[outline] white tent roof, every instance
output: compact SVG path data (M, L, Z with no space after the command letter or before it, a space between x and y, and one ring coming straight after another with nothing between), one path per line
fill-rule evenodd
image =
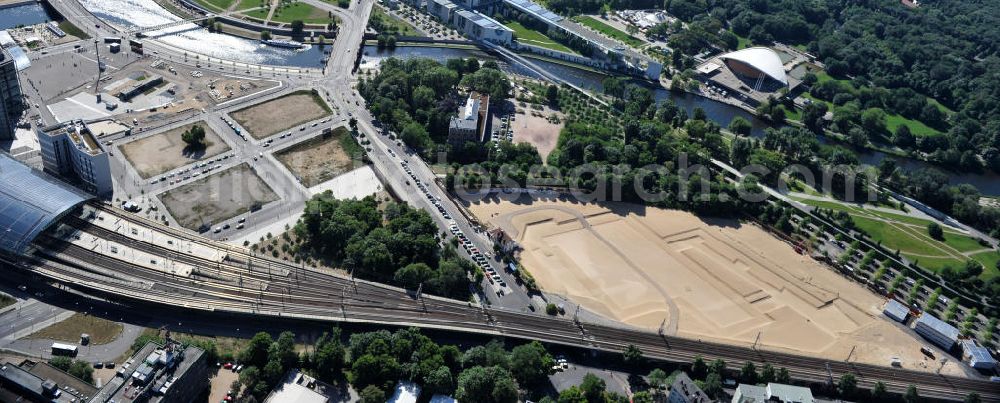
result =
M765 47L751 47L722 55L720 58L724 60L727 59L736 60L749 65L762 72L774 79L786 85L788 84L785 74L783 64L777 53L770 49Z

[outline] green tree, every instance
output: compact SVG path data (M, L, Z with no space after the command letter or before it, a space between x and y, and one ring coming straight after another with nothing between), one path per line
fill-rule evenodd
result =
M941 226L934 222L932 222L927 225L927 231L929 235L934 239L939 240L943 240L943 230Z
M546 306L545 310L548 315L550 315L554 316L558 314L558 307L553 303L548 303Z
M247 345L239 355L239 361L249 366L255 366L262 369L268 362L268 354L271 344L274 342L271 336L265 332L259 332L253 336Z
M903 400L907 403L914 403L920 401L920 397L917 388L913 385L909 385L903 396Z
M62 356L57 356L49 359L49 364L57 368L67 372L72 364L72 359L68 357Z
M268 40L272 39L272 35L270 31L268 30L264 30L260 32L261 38L263 40Z
M511 352L510 359L510 371L521 386L532 386L537 385L547 380L548 370L554 365L554 361L541 343L536 340L526 344L514 347Z
M715 359L709 367L709 372L718 374L721 376L725 375L726 366L726 362L721 359Z
M636 368L644 363L644 359L642 351L638 347L633 344L628 344L623 352L623 361L625 365L631 368Z
M740 116L735 116L731 121L728 127L729 131L739 135L746 136L750 135L752 128L751 123L744 118Z
M776 381L776 372L773 366L769 363L766 363L761 367L760 380L761 383L770 383Z
M603 397L606 390L606 384L604 380L591 373L589 373L584 376L580 385L580 388L584 396L588 402L603 402Z
M368 385L361 391L359 395L361 403L382 403L386 402L386 397L385 393L382 389L375 385Z
M657 368L651 371L647 376L648 381L651 387L655 389L659 389L663 388L667 386L667 382L669 375L661 369Z
M646 391L640 391L635 393L632 397L631 402L634 403L655 403L654 396L650 392Z
M791 382L791 377L789 372L787 368L781 367L778 371L776 378L777 383L787 384Z
M572 386L566 389L559 393L557 403L588 403L587 399L580 388L576 386Z
M707 376L704 382L703 391L710 396L714 397L718 397L722 392L722 378L719 374L715 372L710 372Z
M557 86L551 83L546 89L546 98L550 106L557 107L559 100L559 91Z
M198 125L194 125L194 126L182 133L182 140L190 147L201 148L205 148L205 130L202 126Z
M424 386L428 392L446 395L453 395L455 388L453 377L450 368L442 365L427 375L424 382Z
M886 385L881 381L877 381L871 390L870 394L872 401L881 401L885 400L888 396Z
M703 377L707 375L708 371L708 367L704 359L700 355L695 358L692 364L692 376L698 379L703 379Z
M850 398L855 394L857 387L857 380L854 374L850 373L844 373L840 378L837 387L838 392L841 397Z
M311 361L316 375L321 380L331 383L340 375L345 363L345 354L346 350L340 339L341 332L339 328L335 328L329 333L324 332L316 342Z
M292 35L295 36L301 36L303 32L304 28L304 22L301 20L295 20L291 22L290 27L292 31Z
M457 400L462 401L490 403L512 403L518 400L517 384L509 371L499 366L485 367L476 366L465 370L458 376L458 385L455 396Z
M748 361L741 367L740 375L741 383L752 384L757 384L757 377L756 366L752 362Z
M966 397L965 396L964 403L980 403L981 399L978 393L974 392L970 392Z

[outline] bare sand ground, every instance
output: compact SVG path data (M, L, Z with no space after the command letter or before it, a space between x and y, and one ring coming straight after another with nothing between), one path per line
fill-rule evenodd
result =
M350 155L342 145L342 141L354 142L346 128L339 127L331 135L321 135L301 142L275 153L276 158L296 176L305 187L312 187L329 180L352 169L361 163L356 163L355 156Z
M150 178L194 162L215 156L230 150L229 146L213 131L205 121L198 121L130 142L120 146L121 151L136 170L144 178ZM181 135L195 125L200 126L205 129L205 148L194 150L189 148L181 139Z
M473 214L510 234L523 247L521 262L546 292L563 295L596 313L642 328L657 329L663 324L667 333L682 337L718 341L747 346L757 340L765 348L841 360L845 359L887 366L891 357L900 357L905 368L936 370L939 364L927 362L919 350L924 343L881 316L882 299L790 247L758 227L731 220L702 219L690 213L624 204L587 204L558 200L535 201L529 204L490 200L468 206ZM949 362L942 372L961 375L959 366Z
M182 226L194 230L207 231L213 223L223 221L250 210L254 204L262 205L278 199L277 195L256 173L248 164L244 163L159 194L159 198L173 218Z
M231 117L250 133L254 138L259 140L308 122L322 118L331 114L324 102L308 91L298 91L293 93L230 113Z
M516 115L516 120L511 123L514 142L527 142L535 146L544 162L557 145L559 134L563 126L562 120L566 117L561 113L553 110L545 105L542 110L537 110L529 108L517 108L520 110L524 109L525 113ZM549 118L554 114L559 117L559 123L553 123Z

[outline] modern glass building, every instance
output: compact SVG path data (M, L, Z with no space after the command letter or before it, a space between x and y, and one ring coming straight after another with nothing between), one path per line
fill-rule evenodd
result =
M15 160L5 153L0 153L0 253L15 255L23 254L29 249L31 244L39 234L74 208L92 197L87 194L40 171L35 170Z

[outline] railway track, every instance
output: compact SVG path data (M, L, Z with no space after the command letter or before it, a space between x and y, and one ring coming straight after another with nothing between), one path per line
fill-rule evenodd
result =
M221 263L172 251L176 260L205 270L188 279L135 265L50 237L37 241L41 249L50 251L21 265L63 283L143 301L203 310L333 321L374 323L398 326L416 326L540 341L580 348L620 353L629 343L638 346L648 357L677 362L689 362L699 355L709 361L720 357L735 371L746 361L788 368L794 379L817 383L834 382L844 373L856 374L860 388L870 388L877 382L884 382L890 391L900 393L914 384L922 396L939 399L962 400L969 392L977 392L986 401L1000 401L1000 383L865 364L829 360L745 347L666 336L633 328L574 322L569 319L481 307L465 302L433 297L415 298L402 289L350 279L344 276L254 255L241 248L225 247L175 229L167 231L153 223L133 219L105 208L108 213L160 232L209 247L225 250L230 255ZM79 219L70 219L64 223L84 232L161 256L167 250L154 244L134 240ZM125 280L82 275L91 264L136 280L136 284L153 284L149 289L134 289ZM256 290L238 286L239 282L253 280L262 286ZM277 268L281 275L266 271L263 267Z

